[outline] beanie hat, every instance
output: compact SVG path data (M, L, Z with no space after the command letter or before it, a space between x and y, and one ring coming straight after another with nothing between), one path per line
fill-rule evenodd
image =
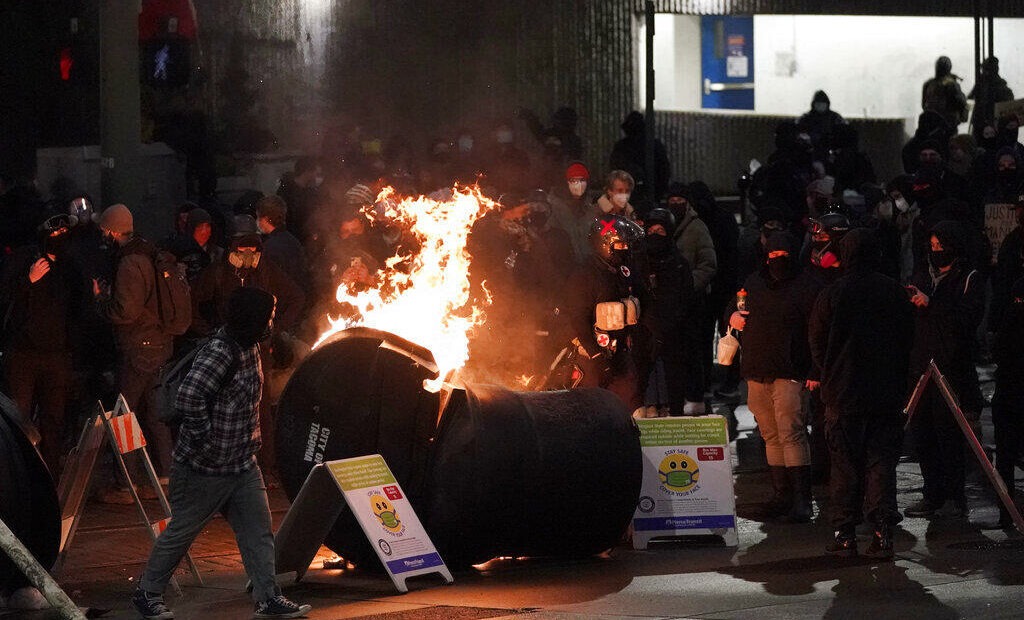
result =
M237 215L234 219L234 231L231 242L232 249L236 249L239 247L251 247L262 248L262 239L259 234L255 219L247 215Z
M239 287L232 292L228 300L225 330L236 342L240 347L247 348L259 342L265 328L270 320L275 303L274 296L263 290L250 287Z
M122 234L128 234L133 232L133 217L129 209L123 204L118 203L107 207L101 214L99 220L99 225L102 229L113 233Z
M590 175L588 168L581 162L575 161L570 164L566 170L565 175L566 180L576 179L581 178L589 181Z
M690 200L690 190L684 183L676 181L669 184L666 191L666 200L670 198L682 198L689 202Z
M361 207L371 205L375 202L375 198L370 188L362 184L357 184L346 191L345 197L347 203L351 206Z
M198 225L203 223L212 224L212 219L210 213L204 209L197 207L188 212L187 221L187 226L189 231L194 231L198 226Z

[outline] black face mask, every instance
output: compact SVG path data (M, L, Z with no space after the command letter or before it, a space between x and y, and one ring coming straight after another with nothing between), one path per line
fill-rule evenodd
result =
M997 177L1001 182L1006 183L1011 183L1017 179L1017 169L1003 169L997 171Z
M669 254L673 246L672 239L665 235L653 234L646 237L646 246L649 255L653 257L663 257Z
M61 234L56 236L49 236L44 239L43 244L43 253L49 255L53 255L56 259L60 259L66 255L69 245L69 234Z
M929 260L933 267L940 269L951 265L955 259L954 255L948 250L931 250L929 254Z
M768 268L769 274L773 280L780 281L787 278L791 272L791 264L789 256L770 259L768 262Z

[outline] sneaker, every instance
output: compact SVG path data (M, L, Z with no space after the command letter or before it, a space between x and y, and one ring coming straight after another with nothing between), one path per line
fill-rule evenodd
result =
M872 558L885 559L891 559L894 555L893 541L890 529L886 524L877 528L873 533L871 543L865 551L864 555Z
M313 607L307 604L300 605L293 602L282 595L278 595L269 600L257 603L255 607L255 617L260 618L297 618L305 616Z
M169 610L164 601L162 595L148 592L138 587L132 597L132 602L137 612L146 620L173 620L174 616L173 612Z
M827 553L841 557L855 557L857 553L856 533L852 530L840 530L835 532L835 536L833 542L826 546Z
M932 503L924 499L922 499L909 506L904 510L904 514L908 517L917 518L926 518L934 516L939 507Z

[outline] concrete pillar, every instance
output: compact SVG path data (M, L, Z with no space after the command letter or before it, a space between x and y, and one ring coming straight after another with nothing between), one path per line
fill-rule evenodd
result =
M132 209L137 223L140 218L137 210L142 201L144 184L140 162L141 113L140 104L138 26L139 2L127 0L100 0L100 94L101 116L101 153L104 163L102 179L102 203L104 207L120 202Z

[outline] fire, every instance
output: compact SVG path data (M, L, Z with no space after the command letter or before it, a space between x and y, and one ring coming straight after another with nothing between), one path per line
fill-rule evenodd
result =
M497 204L481 194L478 187L462 188L455 186L450 200L437 201L423 196L398 199L392 187L385 188L377 197L378 205L383 205L383 215L369 210L368 216L397 224L414 236L420 247L416 255L393 257L379 274L374 287L355 293L344 283L337 288L337 301L351 305L358 311L349 319L330 319L331 326L318 340L314 348L339 331L352 327L361 326L387 331L429 349L432 353L439 372L437 380L425 382L425 389L439 391L444 381L465 365L468 358L469 332L484 320L484 309L472 303L468 275L471 258L467 250L467 240L473 224ZM402 262L403 270L396 268Z

